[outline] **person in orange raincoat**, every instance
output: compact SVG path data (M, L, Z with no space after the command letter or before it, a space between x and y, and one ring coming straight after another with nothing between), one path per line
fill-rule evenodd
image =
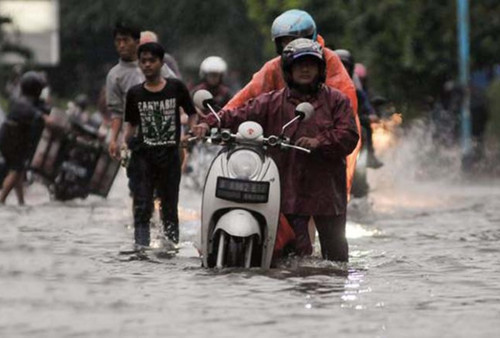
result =
M361 128L357 110L357 100L356 91L354 85L337 54L332 50L324 47L324 40L317 34L316 25L313 19L307 12L300 10L292 9L283 13L274 20L271 31L273 39L276 45L276 51L280 55L287 44L294 39L303 37L315 40L321 44L324 49L324 55L327 66L327 71L325 84L344 93L350 100L359 134L361 136ZM277 56L265 64L258 72L254 74L252 80L228 102L224 109L233 109L241 106L248 100L256 97L260 94L283 88L286 86L282 73L281 66L281 57ZM351 154L346 157L347 196L349 196L350 189L355 169L357 156L361 147L361 138L357 144L355 149Z

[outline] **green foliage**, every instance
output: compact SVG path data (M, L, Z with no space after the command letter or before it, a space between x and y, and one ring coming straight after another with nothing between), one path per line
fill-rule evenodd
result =
M230 69L240 73L242 84L268 59L276 55L270 36L270 29L274 18L287 9L297 8L306 10L316 19L319 31L330 48L344 48L352 51L357 61L367 65L370 73L370 88L372 92L387 96L399 103L399 107L409 106L412 112L425 97L438 95L444 82L457 77L456 0L421 0L417 1L399 0L224 0L196 1L152 0L146 1L126 0L60 1L61 15L61 66L50 70L51 83L55 93L67 97L81 91L96 96L103 84L107 70L117 62L117 56L111 39L114 23L120 18L135 21L145 29L157 32L163 45L178 61L186 80L196 82L199 63L208 55L220 55L228 61ZM494 0L471 1L471 51L473 68L484 68L500 62L500 1Z
M340 48L351 50L357 61L367 65L370 73L370 86L372 91L389 97L397 102L418 106L427 96L436 96L441 92L443 82L457 78L456 1L444 0L433 1L381 0L377 1L355 0L313 0L295 1L261 0L255 1L247 0L250 18L257 23L262 33L268 35L274 18L286 9L295 8L306 10L315 18L319 33L324 37L327 46L333 49ZM470 1L471 23L482 23L471 26L471 59L473 68L490 67L500 61L500 2L492 0ZM267 48L268 57L273 55L273 49Z
M155 0L141 1L129 0L83 1L77 0L65 0L60 2L61 16L61 65L50 71L51 81L54 91L62 95L74 95L78 90L96 96L103 84L107 71L119 60L113 46L112 33L115 24L119 19L137 24L144 30L153 30L159 35L160 41L177 60L185 77L197 80L198 67L202 60L209 55L219 55L226 59L231 69L241 73L243 81L247 81L249 77L263 61L261 46L262 39L254 23L248 19L245 1L216 0L210 1L189 1Z
M257 24L261 35L265 37L265 48L264 46L265 54L270 58L276 55L274 44L272 42L270 33L273 20L284 11L295 8L302 8L304 4L309 1L299 0L246 0L248 11L248 17Z

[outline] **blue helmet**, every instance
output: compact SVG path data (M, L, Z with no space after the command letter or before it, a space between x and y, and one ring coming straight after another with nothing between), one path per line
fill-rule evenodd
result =
M271 32L273 41L280 37L289 36L300 38L310 38L315 41L317 36L316 25L314 19L306 12L301 10L293 9L284 12L275 19L272 25Z

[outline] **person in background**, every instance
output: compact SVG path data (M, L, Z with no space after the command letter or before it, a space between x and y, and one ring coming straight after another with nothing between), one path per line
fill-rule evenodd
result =
M126 99L125 122L126 122L125 139L132 153L130 161L135 163L136 169L130 173L129 179L134 181L135 190L133 194L134 234L135 244L140 247L149 246L150 240L150 219L152 215L154 194L158 196L161 202L161 217L164 228L165 236L171 243L179 243L178 204L179 186L181 174L179 149L181 134L180 107L189 117L189 123L192 127L196 120L196 112L188 90L184 84L178 79L163 77L161 70L163 65L164 49L159 43L149 42L139 46L138 51L140 67L145 77L145 82L134 86L128 91Z
M165 53L164 62L173 72L177 78L182 79L182 78L177 61L175 59L171 54ZM140 44L142 44L150 42L159 42L158 36L155 32L149 31L142 31L140 37Z
M220 108L224 107L228 103L232 96L229 87L225 85L224 78L227 72L227 64L224 59L218 56L209 56L203 60L201 64L200 63L199 76L201 81L196 85L195 85L191 91L193 93L202 89L208 90L212 95L215 104Z
M145 79L143 72L139 68L137 52L140 42L140 29L130 24L120 22L116 24L113 34L115 47L119 55L119 62L108 73L106 80L106 89L105 93L107 110L111 117L111 125L109 135L109 150L110 156L116 160L121 160L121 150L126 148L125 144L121 144L121 132L127 92L132 87L143 82ZM127 175L129 178L129 189L132 196L136 188L133 171L138 170L132 158L127 162ZM166 65L162 63L162 77L175 78L173 71Z
M380 120L376 110L372 106L367 94L364 90L358 77L354 72L355 65L354 58L349 50L342 49L338 49L334 51L340 58L343 64L356 86L356 93L358 101L358 114L363 131L363 140L366 144L368 152L367 163L367 167L376 169L381 167L384 164L376 157L373 145L373 133L371 124Z
M20 96L11 101L9 109L9 113L0 130L0 151L3 155L8 172L2 184L2 190L0 194L0 203L5 204L6 200L12 189L15 189L19 205L24 205L24 195L22 183L28 160L32 154L37 140L34 136L35 125L40 122L50 124L49 112L45 104L40 98L43 89L46 85L46 81L42 75L34 71L28 71L21 76L20 83Z
M225 83L225 77L227 74L227 63L222 57L216 56L209 56L200 63L199 74L200 82L191 89L192 95L199 90L208 90L213 96L214 109L219 110L228 103L232 96L230 88ZM186 160L183 164L183 173L189 174L194 172L197 177L205 177L204 173L208 170L211 161L219 151L218 147L212 147L208 148L200 144L197 144L186 149L185 156ZM198 118L205 118L206 114L197 108ZM197 182L198 187L203 187L202 182Z
M368 78L368 73L367 69L364 64L360 63L355 63L354 68L355 80L357 84L357 88L359 88L363 90L368 94L369 93Z
M140 29L130 24L120 23L116 24L113 34L115 47L119 55L119 62L108 72L106 80L106 98L107 108L111 116L111 133L109 147L109 151L111 156L116 159L120 159L120 151L121 145L119 140L119 136L121 131L127 91L133 86L144 82L144 76L138 65L137 54L137 50L140 43ZM166 65L162 65L162 75L166 77L175 77L174 72Z

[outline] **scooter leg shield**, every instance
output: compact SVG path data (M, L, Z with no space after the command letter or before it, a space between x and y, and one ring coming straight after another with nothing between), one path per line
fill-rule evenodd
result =
M228 234L232 236L239 237L248 237L253 235L257 235L261 240L261 230L258 222L254 216L249 212L245 210L241 209L236 209L228 212L220 217L213 233L216 234L220 230L224 230Z

